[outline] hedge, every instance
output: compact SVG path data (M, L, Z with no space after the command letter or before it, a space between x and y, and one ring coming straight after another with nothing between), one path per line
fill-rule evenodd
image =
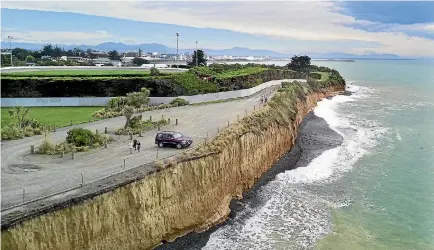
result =
M124 77L19 77L3 77L1 83L1 93L2 97L94 97L123 96L130 92L138 91L142 88L148 88L151 92L151 96L162 97L169 96L191 95L236 90L250 88L262 83L273 80L301 78L305 78L302 74L293 71L276 69L268 69L261 72L248 75L236 75L232 77L224 77L212 76L208 78L204 78L190 72L160 76Z

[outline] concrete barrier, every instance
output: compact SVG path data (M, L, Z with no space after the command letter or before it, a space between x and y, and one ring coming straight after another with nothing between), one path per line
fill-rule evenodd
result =
M11 107L15 106L32 107L62 107L85 106L105 106L108 101L111 97L57 97L59 98L51 97L45 98L1 98L1 107ZM262 90L272 86L280 85L282 81L297 81L304 82L307 80L299 79L290 79L286 80L278 80L270 81L249 89L205 94L189 96L178 96L188 101L192 104L222 100L234 98L246 97L254 94ZM149 104L153 106L163 104L168 104L177 97L150 97L150 101Z

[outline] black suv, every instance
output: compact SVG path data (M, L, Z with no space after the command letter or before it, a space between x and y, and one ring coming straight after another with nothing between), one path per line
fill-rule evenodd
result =
M162 131L157 134L155 140L155 144L156 144L161 148L165 146L175 146L179 149L190 146L193 142L191 138L183 136L181 133L173 131Z

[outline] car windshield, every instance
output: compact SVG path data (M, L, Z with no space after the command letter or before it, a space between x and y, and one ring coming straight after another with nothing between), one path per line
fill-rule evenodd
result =
M180 133L176 133L174 134L173 135L173 136L175 139L183 137L184 136Z

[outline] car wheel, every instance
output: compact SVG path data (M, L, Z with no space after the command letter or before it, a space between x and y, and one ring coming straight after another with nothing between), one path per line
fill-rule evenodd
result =
M164 146L165 145L161 142L159 142L158 145L159 148L163 148Z
M180 149L182 148L182 145L179 143L177 143L176 146L179 150Z

